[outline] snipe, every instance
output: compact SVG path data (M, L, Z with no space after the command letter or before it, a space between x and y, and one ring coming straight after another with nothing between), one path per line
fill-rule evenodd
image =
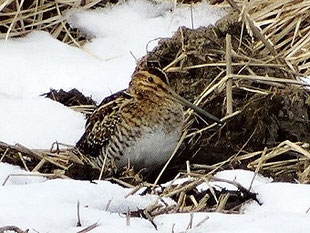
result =
M134 73L128 88L104 99L97 109L90 116L86 124L86 131L78 142L77 147L81 152L94 158L98 166L102 166L105 157L114 159L118 167L125 167L129 161L136 171L144 168L149 171L163 164L171 155L181 135L184 118L182 104L193 109L211 120L221 123L219 119L190 103L178 95L169 87L167 77L161 70L154 68L149 69L140 71Z

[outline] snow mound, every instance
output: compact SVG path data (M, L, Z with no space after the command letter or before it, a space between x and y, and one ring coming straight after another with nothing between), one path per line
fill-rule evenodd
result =
M0 94L0 105L2 110L6 114L0 114L0 122L5 122L4 124L0 124L0 140L10 144L19 143L26 147L38 149L50 149L53 142L57 141L62 143L74 145L84 131L85 120L83 115L68 108L59 103L43 97L27 98L15 98L11 97L1 98Z

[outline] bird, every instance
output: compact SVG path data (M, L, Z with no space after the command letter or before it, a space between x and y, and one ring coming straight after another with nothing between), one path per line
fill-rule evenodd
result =
M113 159L118 168L123 168L130 164L137 171L143 170L148 171L152 171L162 165L169 159L175 148L181 135L184 122L184 116L183 105L191 108L207 118L220 124L222 123L219 119L200 108L194 105L182 97L175 93L169 85L169 81L166 74L160 68L146 68L134 72L131 78L128 88L120 91L104 99L86 121L85 131L76 145L80 152L90 157L97 164L99 168L103 166L105 158Z

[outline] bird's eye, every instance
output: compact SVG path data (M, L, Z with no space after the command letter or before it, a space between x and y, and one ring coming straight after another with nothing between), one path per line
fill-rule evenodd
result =
M148 77L148 82L153 83L154 81L155 80L151 77Z

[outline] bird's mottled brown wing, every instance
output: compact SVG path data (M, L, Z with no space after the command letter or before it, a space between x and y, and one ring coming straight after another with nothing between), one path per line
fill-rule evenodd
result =
M86 127L85 132L75 146L83 153L87 155L94 156L99 156L102 149L108 142L109 139L113 134L117 124L119 124L121 120L119 112L121 106L125 102L133 98L123 90L105 98L98 107L91 115L88 119L86 123Z

